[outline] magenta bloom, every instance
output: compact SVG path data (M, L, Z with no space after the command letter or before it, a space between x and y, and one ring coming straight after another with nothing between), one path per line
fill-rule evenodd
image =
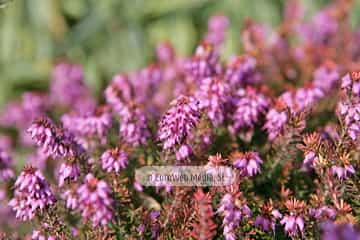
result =
M121 139L125 142L134 146L145 145L150 136L150 133L148 129L148 123L147 119L143 110L135 104L129 102L128 106L124 107L118 114L120 119L120 127L119 132Z
M158 135L159 140L163 142L163 149L166 150L176 146L184 143L190 133L195 127L198 123L201 115L198 102L191 98L184 96L180 96L172 102L170 108L162 118L159 124L159 128Z
M183 160L189 157L192 153L192 149L189 145L185 144L180 146L176 153L176 159L179 161Z
M314 164L317 159L316 153L312 152L314 151L310 151L306 153L305 156L302 167L304 170L308 171L314 167Z
M174 50L171 44L167 42L165 42L157 44L156 49L156 56L158 60L159 61L163 63L168 63L173 61L175 55Z
M12 167L12 159L10 155L7 152L0 148L0 180L2 181L6 181L14 177L14 171Z
M85 112L93 108L95 101L90 97L90 92L84 81L84 73L82 67L79 65L67 63L60 63L55 66L52 75L52 79L50 87L50 95L53 102L62 106L70 107L76 111Z
M336 216L337 213L336 210L325 205L318 208L313 208L309 210L309 215L313 217L317 220L319 221L330 220L334 220Z
M104 93L106 101L112 108L115 112L121 112L123 108L127 106L127 103L131 101L134 97L134 90L127 76L122 74L117 74L113 79L109 86L106 88Z
M75 114L67 114L62 116L61 120L65 128L66 128L77 136L90 137L97 137L103 141L101 142L105 142L106 138L106 134L108 130L112 127L112 116L108 109L104 107L100 108L100 107L93 112L89 112L86 114L79 115Z
M255 58L251 56L246 55L233 58L228 65L225 72L225 79L230 85L236 89L240 87L243 87L247 85L250 85L258 83L261 79L260 75L256 70L257 63Z
M208 31L204 41L206 41L214 45L215 46L217 46L223 43L225 37L226 31L229 25L229 20L226 16L220 15L216 15L211 17L208 21Z
M218 62L218 54L214 51L214 47L210 44L205 42L198 46L193 57L184 64L184 67L186 74L196 81L200 83L202 79L213 76L221 71L221 67Z
M344 165L343 167L337 166L332 166L331 169L333 175L338 177L340 179L344 179L348 178L349 175L351 175L355 174L355 170L353 166L350 164L348 165Z
M76 181L77 179L80 175L80 168L78 164L76 163L62 163L59 170L59 187L63 187L66 180Z
M250 152L242 153L236 152L231 155L231 159L233 160L233 166L241 170L242 175L250 177L254 176L259 173L261 172L260 167L263 162L257 152Z
M360 81L358 80L353 80L350 75L351 74L346 74L342 79L341 87L346 90L348 94L353 94L353 97L357 98L360 97Z
M85 183L79 187L77 191L78 197L78 208L81 212L82 217L87 220L91 221L93 226L95 227L99 225L105 225L111 221L113 217L113 211L112 207L113 203L113 200L111 196L111 189L105 181L97 179L90 173L85 176Z
M236 228L237 228L244 217L246 218L251 216L251 211L247 205L245 204L240 208L235 204L235 200L237 200L230 194L228 193L223 196L221 200L220 205L217 211L219 213L224 217L223 222L223 234L226 240L235 240L237 239L235 233Z
M303 233L304 229L304 220L301 216L291 215L287 215L283 217L283 219L279 222L285 227L285 231L289 236L294 237L300 232Z
M333 89L336 85L340 78L340 75L338 71L337 66L333 63L331 62L327 62L321 66L317 69L315 70L314 74L314 78L313 82L314 86L315 87L320 89L326 93Z
M269 104L269 100L263 95L255 91L256 90L250 87L246 89L241 89L238 91L234 100L235 109L236 109L232 117L232 125L229 127L231 132L234 134L243 129L253 128L255 124L259 121L261 116L265 114Z
M57 239L53 236L49 236L43 235L40 231L34 230L31 237L31 240L55 240Z
M75 155L75 147L73 139L71 135L66 131L62 128L56 126L52 123L50 119L45 117L35 120L28 130L32 138L36 143L47 155L56 157L60 157L71 156Z
M128 154L124 151L118 148L113 148L115 149L106 150L102 155L100 159L101 160L102 168L108 172L114 172L118 173L121 169L125 169L127 167L128 163Z
M339 111L340 115L344 118L344 122L347 130L347 132L351 139L355 141L359 138L360 134L360 103L353 103L349 101L345 101L347 102L340 102L338 106Z
M272 141L278 136L282 133L288 120L287 112L283 111L278 111L277 109L273 108L268 111L268 112L266 116L266 123L264 124L264 128L267 131L269 140Z
M271 211L271 215L269 216L260 215L256 217L254 224L257 228L258 227L264 231L271 231L269 230L275 231L276 219L281 218L282 216L280 212L276 209L275 209Z
M203 80L199 88L196 92L195 95L199 102L199 109L205 109L209 118L212 122L215 127L216 127L222 124L225 118L225 105L228 99L229 87L225 82L218 78L214 77L210 77Z
M297 113L302 111L309 107L313 106L316 103L323 97L324 97L324 93L320 88L312 87L307 87L305 88L300 88L295 91L288 91L282 94L280 97L286 105L290 108L292 112Z
M63 192L61 196L66 202L66 208L74 210L78 208L79 204L78 201L77 194L74 190L70 189L67 190Z
M30 166L31 167L25 167L17 179L15 183L15 187L14 198L9 202L9 206L13 208L14 211L16 211L16 217L24 221L33 219L37 211L42 211L48 206L54 204L56 200L46 180L40 172L34 168Z

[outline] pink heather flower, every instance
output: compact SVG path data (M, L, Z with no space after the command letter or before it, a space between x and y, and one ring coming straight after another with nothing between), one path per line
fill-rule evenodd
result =
M254 176L259 173L261 172L260 167L263 162L258 153L256 152L248 152L244 153L236 152L231 155L231 158L233 162L233 166L241 170L242 175L250 177Z
M127 103L131 101L134 97L134 90L127 76L122 74L117 74L113 79L109 86L106 88L104 93L106 101L112 108L115 112L121 112L123 108L127 106Z
M360 232L356 225L354 225L350 223L344 223L340 224L328 221L320 225L321 226L322 234L320 239L323 240L356 240L360 239Z
M337 213L336 210L325 205L318 208L313 208L309 210L309 215L319 221L330 220L334 220L336 216Z
M50 87L50 95L53 102L62 106L70 107L73 109L81 112L85 110L86 113L90 109L92 109L95 103L91 97L90 92L84 81L84 73L82 67L79 65L67 63L60 63L55 66L52 75L52 79Z
M153 65L150 65L145 68L141 69L130 76L131 83L133 84L135 90L135 98L137 102L146 104L152 102L148 100L154 96L154 95L160 84L163 78L163 76L161 68L156 65L152 64Z
M333 89L336 85L340 78L340 74L339 73L336 65L332 62L325 62L325 63L315 70L313 84L315 88L319 88L320 89L326 93Z
M50 119L45 117L35 120L28 130L32 138L36 143L47 155L51 155L55 157L63 157L73 155L75 155L74 147L74 142L72 136L66 131L62 128L56 126L52 123Z
M305 24L299 28L300 33L305 40L305 41L310 42L315 44L328 45L332 39L334 35L338 32L338 28L339 26L335 18L330 13L329 9L325 9L318 12L313 18L310 24Z
M225 37L226 31L229 25L229 20L226 16L220 15L216 15L211 17L208 21L208 31L206 36L205 37L205 41L209 42L215 46L217 46L223 43Z
M182 145L186 140L188 136L198 123L200 119L201 115L198 102L191 98L184 96L180 96L171 102L171 107L165 114L160 121L159 125L158 136L159 140L163 142L163 149L166 150L176 146L177 145Z
M294 215L287 215L283 217L283 219L279 222L285 227L285 231L289 236L294 237L298 234L299 230L302 234L304 230L304 220L302 217Z
M360 134L360 102L358 103L353 103L349 101L344 101L346 102L340 102L338 106L339 111L340 115L344 118L344 123L346 127L348 135L349 135L351 139L355 141L359 138Z
M176 153L176 159L179 161L183 160L189 157L192 153L192 149L189 145L185 144L180 146Z
M112 127L112 116L110 112L106 107L98 107L95 111L80 115L72 114L67 114L63 115L61 119L63 126L77 136L90 137L97 137L104 142L106 141L106 134L108 130Z
M43 176L39 171L32 167L25 167L17 179L15 183L15 187L14 198L9 202L9 206L13 208L14 211L16 211L16 217L24 221L33 219L33 218L38 210L44 210L48 206L54 204L56 200L46 180Z
M254 224L257 228L258 227L264 231L271 231L269 230L275 231L276 219L278 219L282 217L281 213L276 209L275 209L271 211L271 215L270 216L258 215L255 220Z
M255 58L251 56L247 55L243 55L238 57L232 58L226 69L225 74L225 79L230 85L236 89L240 87L243 87L247 85L250 85L258 83L261 79L260 73L256 71L256 69L257 63Z
M305 171L308 171L314 167L314 163L316 162L317 158L316 153L312 151L310 151L306 153L305 156L302 167Z
M277 137L282 134L286 124L288 120L288 116L286 112L284 111L278 110L275 108L271 108L266 115L266 121L263 128L267 131L269 140L272 141Z
M12 167L12 159L10 155L7 152L0 148L0 180L2 181L6 181L14 177L14 171Z
M349 94L353 94L353 97L360 97L360 80L356 79L357 80L351 78L350 74L346 74L342 79L341 86L342 89L347 90L345 91Z
M210 77L203 80L199 88L196 92L195 95L199 102L199 109L205 109L207 113L208 118L212 121L213 125L216 127L223 123L225 116L225 105L228 99L229 90L229 86L222 80L216 77Z
M254 89L250 87L247 88L238 90L238 91L234 100L235 109L236 109L231 118L232 122L231 126L229 127L230 131L234 134L238 132L243 129L253 128L255 124L259 121L261 116L265 114L269 104L269 100L265 96L258 92Z
M300 88L295 91L288 91L282 94L280 97L287 106L295 113L301 112L307 108L312 106L317 102L323 97L324 97L324 93L320 88L312 87L307 87L305 88Z
M41 231L34 230L31 237L32 240L55 240L57 239L53 236L47 236L47 237L40 232Z
M240 208L235 204L236 199L229 193L228 193L223 196L221 200L220 205L217 211L219 213L224 217L223 222L223 234L225 238L225 240L233 240L237 239L235 233L235 229L237 228L244 217L249 217L251 216L251 212L249 208L246 204L244 205Z
M80 175L80 166L76 163L62 163L59 170L59 187L63 187L66 180L76 181L77 179Z
M338 177L340 179L344 179L348 178L349 175L351 175L355 174L355 170L353 166L350 164L342 167L338 166L332 166L331 169L333 175Z
M122 140L129 144L134 146L145 145L150 136L150 133L148 127L148 122L144 112L140 107L133 103L129 103L127 107L125 107L118 113L120 120L120 126L119 133Z
M85 183L79 187L77 191L78 197L78 208L81 212L82 217L87 220L91 221L93 226L95 227L99 225L105 225L111 221L113 217L112 207L113 203L113 200L111 196L111 189L105 181L97 179L90 173L85 176Z
M102 154L100 158L102 166L102 168L108 172L114 172L118 173L121 169L125 169L127 167L128 163L128 154L124 151L118 148L112 148L114 149L107 150Z
M174 50L171 44L167 42L162 42L164 43L159 43L156 47L156 56L159 62L166 63L172 62L174 59L175 55Z
M66 202L66 208L74 210L78 208L79 204L78 202L77 193L71 189L67 189L64 193L63 192L61 196Z
M218 54L214 50L214 48L212 44L205 42L198 46L193 57L184 64L184 67L186 74L196 81L200 83L203 78L205 78L213 76L217 73L221 72L221 67L218 62Z

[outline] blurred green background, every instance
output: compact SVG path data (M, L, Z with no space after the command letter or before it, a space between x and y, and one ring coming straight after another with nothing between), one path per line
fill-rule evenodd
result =
M155 44L160 41L168 40L173 43L179 55L189 55L206 30L207 20L210 15L220 13L227 15L231 21L231 25L225 45L224 52L225 57L240 50L239 31L243 21L247 16L271 26L275 26L281 19L281 15L285 0L0 0L0 67L1 71L0 80L0 105L25 90L38 89L46 89L49 76L52 66L57 59L67 58L80 63L86 68L86 80L93 88L97 94L105 83L110 80L112 75L120 71L130 71L143 66L152 60ZM323 0L301 0L306 8L307 17L329 1ZM356 5L351 18L353 26L358 26L360 21L360 0L354 0Z

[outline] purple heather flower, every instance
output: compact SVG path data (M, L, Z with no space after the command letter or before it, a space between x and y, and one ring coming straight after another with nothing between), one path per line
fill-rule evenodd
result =
M189 145L185 144L180 146L176 153L176 159L179 161L183 160L189 157L192 153L192 149Z
M79 187L77 191L78 195L78 207L81 212L83 218L91 221L93 226L95 227L99 225L105 225L112 220L113 216L112 208L113 202L111 195L111 189L108 185L104 180L99 180L90 173L85 176L85 183Z
M260 73L256 71L256 69L257 63L255 58L251 56L245 55L233 58L228 65L225 72L225 79L230 85L236 89L240 87L243 87L247 85L250 85L258 83L261 79Z
M199 88L195 94L196 97L199 101L199 109L205 109L209 118L212 122L215 127L216 127L223 123L225 116L225 105L228 99L229 90L229 86L225 82L218 78L214 77L210 77L203 80Z
M39 119L35 120L28 130L31 136L38 146L42 148L45 153L50 156L59 157L59 156L63 157L68 156L75 155L75 148L73 139L70 133L66 131L62 128L56 126L52 123L50 119L44 117Z
M353 78L349 75L351 74L347 74L342 78L341 87L342 89L346 90L348 94L352 94L353 96L351 97L355 98L359 98L360 96L360 80L358 79L351 79Z
M358 103L353 103L349 101L344 101L346 102L340 102L338 106L339 112L342 117L343 115L345 125L347 130L347 132L351 139L355 141L359 138L360 134L360 102Z
M318 12L313 18L311 23L300 26L299 32L303 37L306 41L316 44L327 45L338 31L339 24L334 17L330 13L329 9L325 9Z
M301 216L291 215L285 215L280 222L281 224L285 226L285 231L289 236L294 237L297 235L297 234L299 230L302 234L304 230L304 220Z
M156 47L156 56L159 62L166 63L172 62L174 60L174 56L175 56L174 50L171 44L167 42L165 42L158 44Z
M207 77L211 77L217 73L221 72L221 67L218 62L218 55L214 49L213 45L205 42L200 45L196 49L195 54L191 59L184 63L185 72L194 80L198 82Z
M340 179L344 179L348 178L349 175L351 175L355 174L355 170L353 166L350 164L342 167L338 166L332 166L331 169L333 175L338 177Z
M62 163L59 170L59 187L63 187L66 179L67 180L76 181L77 179L80 175L80 166L76 163Z
M309 215L315 218L315 219L319 221L328 220L334 220L335 218L337 213L336 210L327 206L322 206L318 208L313 208L309 210Z
M244 153L236 152L231 155L231 159L233 160L233 166L241 170L242 175L250 177L254 176L257 174L261 172L260 167L263 162L258 153L256 152L248 152Z
M0 148L0 181L6 181L14 177L14 171L12 167L12 159L10 155L7 152Z
M248 129L248 128L252 129L256 123L260 120L260 116L266 113L269 104L269 100L262 94L257 92L255 89L248 87L247 89L239 89L234 100L235 111L232 115L232 124L229 128L231 133L235 134L242 129Z
M47 236L43 235L40 231L34 230L31 237L31 240L55 240L57 239L53 236Z
M32 167L25 167L17 179L15 183L15 187L14 198L9 202L9 206L11 206L16 213L16 217L24 221L33 219L33 218L38 210L44 210L47 206L55 204L55 198L46 180L43 176L39 171Z
M128 154L124 151L118 148L115 148L107 150L100 157L102 168L108 172L114 172L118 173L121 169L125 169L127 167L128 163Z
M106 134L108 130L112 127L112 116L110 112L106 107L100 107L95 110L86 114L79 115L75 114L69 114L63 115L61 119L63 126L77 136L88 137L92 137L97 136L102 142L106 142Z
M104 93L106 101L113 109L116 112L121 112L123 108L127 106L127 103L131 101L134 97L134 89L127 76L122 74L117 74L113 79L109 86L106 88Z
M324 64L315 70L313 84L315 88L319 88L320 89L326 93L333 89L337 82L339 81L340 77L337 67L333 62L325 62Z
M254 224L257 228L258 227L264 231L271 231L269 230L275 231L276 219L278 219L282 217L281 213L276 209L275 209L271 211L271 215L270 216L258 215L255 220Z
M324 97L324 93L320 88L312 87L306 87L304 88L300 88L295 91L288 91L282 94L280 98L281 98L286 105L295 113L301 112L307 108L312 106L323 97Z
M159 124L159 128L158 135L159 140L163 142L163 149L166 150L176 146L184 144L188 136L198 123L200 119L201 115L198 102L192 98L184 96L180 96L170 103L171 107L165 114L162 118Z
M306 171L308 171L314 167L314 163L317 161L317 157L315 152L311 151L310 151L306 153L305 156L303 163L302 168L303 169Z
M321 226L322 231L321 240L359 240L360 238L360 232L358 228L350 223L347 223L339 224L328 221L322 224L321 225Z
M235 203L236 199L229 193L228 193L223 196L221 200L220 205L217 211L219 213L224 217L223 222L223 234L225 238L225 240L234 240L236 239L235 230L237 228L244 217L250 217L251 213L250 209L249 208L246 204L241 207L241 208L236 204Z
M264 124L264 128L267 131L269 140L272 141L278 136L282 133L288 120L288 116L286 112L284 111L278 110L275 108L271 108L268 112L266 116L266 123Z
M212 44L216 47L223 43L225 37L226 31L229 25L229 20L226 16L220 15L215 15L210 18L208 22L208 31L204 41L206 41Z
M67 63L63 62L56 65L53 71L52 76L52 81L50 87L50 95L53 102L62 106L70 107L75 110L81 112L85 111L86 112L94 107L95 103L91 97L90 92L84 81L84 73L82 67L79 65Z
M74 210L78 208L79 205L77 195L75 191L71 189L67 189L64 193L63 192L61 196L66 202L66 208Z
M120 126L119 133L122 140L131 145L136 146L141 145L145 145L150 136L150 134L147 123L148 122L144 112L140 107L133 103L129 103L127 107L125 107L118 113L120 120Z

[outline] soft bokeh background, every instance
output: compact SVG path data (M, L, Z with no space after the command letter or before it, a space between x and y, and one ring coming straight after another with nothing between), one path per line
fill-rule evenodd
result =
M160 41L168 40L173 43L179 54L184 55L190 54L206 29L207 20L210 15L220 13L227 15L231 21L231 26L225 45L224 56L240 51L239 32L243 21L247 16L271 26L275 26L280 20L285 0L0 0L0 35L0 106L6 101L24 90L37 89L45 89L52 66L57 59L67 58L80 63L86 68L86 80L98 94L105 83L110 80L113 74L120 71L130 71L145 65L152 60L154 45ZM306 7L308 16L328 2L323 0L301 0ZM354 0L356 5L351 18L353 26L358 26L360 21L360 4L360 0Z

